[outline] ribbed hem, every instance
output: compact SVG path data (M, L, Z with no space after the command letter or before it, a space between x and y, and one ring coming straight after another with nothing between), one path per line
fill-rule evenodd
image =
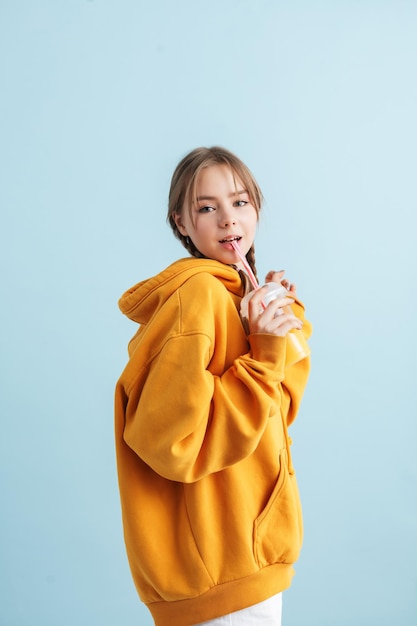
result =
M216 586L200 596L190 599L171 602L162 601L151 603L147 605L153 617L156 626L191 626L253 605L263 601L289 587L294 573L293 566L286 564L276 564L267 567L250 576Z
M285 365L286 339L287 338L265 333L257 333L255 334L249 335L248 339L251 347L251 353L253 358L271 366L277 373L277 378L282 379L284 372Z

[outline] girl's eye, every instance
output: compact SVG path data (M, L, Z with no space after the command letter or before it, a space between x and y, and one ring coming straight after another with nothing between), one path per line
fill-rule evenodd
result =
M235 206L240 207L242 207L246 205L247 203L248 205L248 201L244 200L239 200L235 202Z
M203 206L198 209L200 213L206 213L214 211L214 207L208 206Z

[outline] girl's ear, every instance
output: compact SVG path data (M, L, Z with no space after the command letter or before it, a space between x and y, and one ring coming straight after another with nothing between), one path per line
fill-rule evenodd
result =
M173 213L173 218L177 227L179 231L183 236L187 236L189 234L188 233L185 227L182 222L182 218L181 214L177 213Z

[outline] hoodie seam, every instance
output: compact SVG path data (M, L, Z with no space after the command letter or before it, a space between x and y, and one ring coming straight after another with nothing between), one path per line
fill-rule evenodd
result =
M199 331L195 330L182 333L172 334L167 337L165 342L161 345L159 349L152 354L143 365L135 374L133 378L128 382L125 388L127 394L129 394L139 378L143 371L149 368L149 364L156 358L167 344L170 340L180 339L192 336L200 336L206 338L208 341L210 347L211 343L211 337L206 333Z

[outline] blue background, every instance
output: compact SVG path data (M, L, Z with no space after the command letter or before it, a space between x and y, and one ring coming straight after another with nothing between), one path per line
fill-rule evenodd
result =
M184 0L94 0L0 0L0 174L2 302L1 343L1 582L0 623L6 626L151 625L150 615L138 600L129 573L122 537L113 443L113 387L127 359L126 345L136 328L118 312L117 299L124 290L185 254L164 221L171 172L185 152L199 145L221 144L236 152L254 172L267 198L257 238L257 263L260 274L282 267L297 285L315 329L313 371L298 421L293 429L294 453L304 505L306 540L292 588L284 596L284 626L409 626L417 624L416 390L416 286L417 6L416 1Z

